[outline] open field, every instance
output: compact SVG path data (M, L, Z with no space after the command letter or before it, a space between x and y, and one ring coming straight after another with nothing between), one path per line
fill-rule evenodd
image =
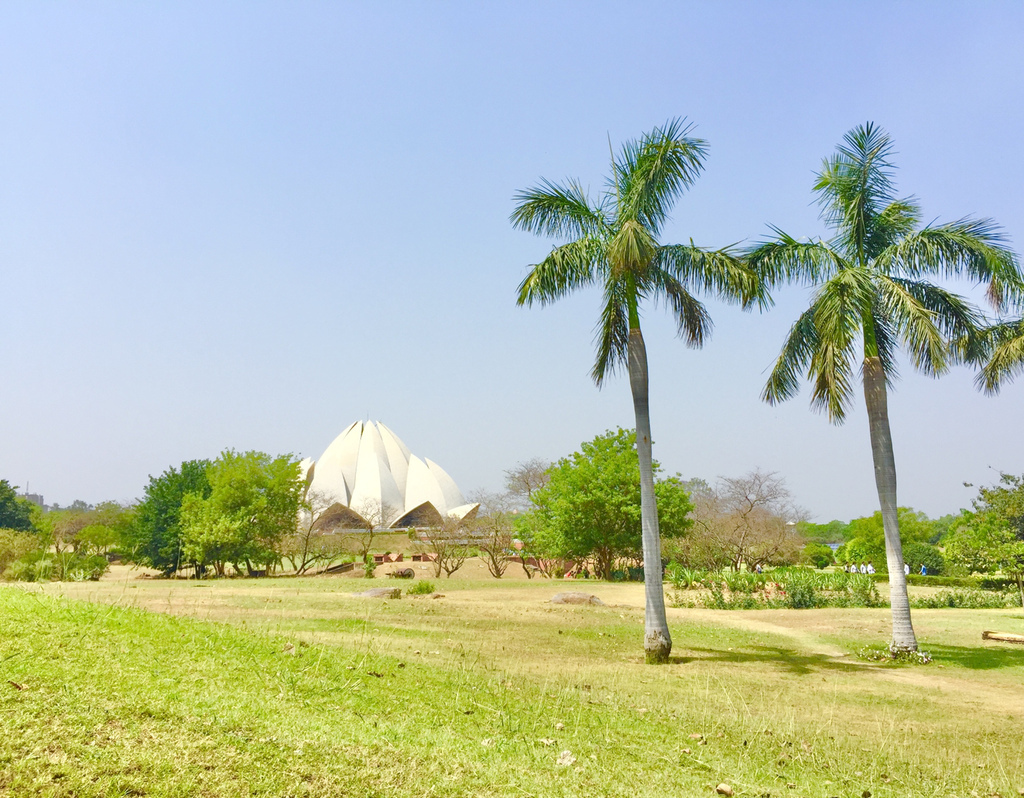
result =
M538 795L712 795L720 781L749 796L1011 796L1024 786L1024 758L1018 736L1024 717L1024 648L980 641L983 628L1024 633L1024 612L1018 610L917 610L913 617L924 647L936 660L928 666L884 666L857 658L860 648L886 641L888 610L857 609L745 611L670 609L676 656L667 667L642 665L642 585L477 579L434 580L445 598L410 597L384 602L350 595L369 586L408 586L407 582L322 577L197 582L138 579L125 570L101 582L0 587L0 793L15 795ZM608 607L559 607L546 601L564 588L597 593Z

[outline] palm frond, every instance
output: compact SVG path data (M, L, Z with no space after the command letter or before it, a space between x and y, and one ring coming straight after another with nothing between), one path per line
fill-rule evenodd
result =
M773 240L763 241L744 253L744 258L749 266L764 284L773 287L782 283L799 281L806 285L825 282L841 270L850 267L841 254L822 241L799 241L776 227L769 227L778 237Z
M535 303L545 305L555 301L578 288L593 284L602 271L607 271L603 241L593 237L586 237L555 248L541 263L534 265L529 273L519 286L517 304L531 306Z
M857 259L863 266L868 257L869 234L876 218L894 199L892 176L894 169L887 159L892 151L891 140L886 132L870 122L852 129L844 137L845 144L838 147L835 155L825 160L814 187L819 196L823 217L828 224L836 229L841 247L848 258Z
M664 301L668 306L674 317L677 325L677 333L691 348L700 348L709 337L713 328L713 323L705 306L688 292L682 283L666 271L659 268L651 271L651 283L656 290L655 295L656 299Z
M887 388L893 388L899 377L899 369L897 357L900 341L898 333L891 322L884 314L876 301L871 317L876 353L882 365Z
M817 292L814 302L816 308L814 323L819 336L819 341L810 361L808 373L814 384L811 400L812 409L827 411L831 422L842 423L852 399L854 368L858 335L862 330L864 319L870 315L874 299L874 291L869 273L861 269L846 269L824 284Z
M656 261L658 268L677 280L685 286L693 287L727 302L738 302L745 310L755 304L762 310L771 306L772 302L767 283L738 255L728 248L713 251L696 247L692 242L688 245L667 245L659 248Z
M879 274L877 282L883 317L889 320L907 348L915 368L932 376L938 376L948 369L948 349L940 325L958 326L963 321L964 303L958 298L928 284L890 278ZM950 311L953 315L947 318L940 316L939 308Z
M888 247L913 233L922 220L919 206L913 198L893 201L876 216L866 234L865 250L868 258L874 259Z
M642 136L640 140L627 142L615 162L615 185L618 190L618 204L616 215L620 223L629 220L638 222L657 236L674 201L695 181L702 171L708 145L704 140L687 136L693 126L678 118Z
M575 238L597 234L608 225L601 206L592 204L580 184L572 179L564 186L542 179L540 186L517 193L514 198L516 205L510 218L513 227L546 236Z
M987 394L993 395L999 392L1004 382L1009 381L1024 372L1024 318L995 324L983 329L977 337L981 344L975 351L976 356L980 351L984 356L981 370L975 380L976 385Z
M791 328L778 358L761 395L762 400L774 405L793 397L798 393L800 380L819 344L819 336L814 324L816 305L812 304L798 319Z
M930 274L957 277L965 274L979 283L987 284L988 298L995 309L1000 310L1009 302L1021 302L1024 298L1024 283L1017 258L1008 245L1007 238L1000 227L990 220L965 218L948 224L926 227L907 236L883 251L876 260L876 265L890 274L901 274L912 277Z
M629 322L628 313L628 288L625 280L608 280L605 287L603 307L600 320L596 330L595 341L597 348L597 356L591 375L598 387L602 386L606 376L615 372L619 366L626 363L628 359Z

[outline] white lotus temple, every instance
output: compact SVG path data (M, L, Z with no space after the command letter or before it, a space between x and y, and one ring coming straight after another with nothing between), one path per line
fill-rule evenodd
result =
M431 459L414 456L400 438L381 422L357 421L344 430L327 448L319 460L305 459L301 464L310 495L318 496L320 501L332 505L323 515L326 524L333 527L361 528L368 524L388 528L403 528L438 525L446 518L469 520L476 515L480 504L467 503L453 479Z

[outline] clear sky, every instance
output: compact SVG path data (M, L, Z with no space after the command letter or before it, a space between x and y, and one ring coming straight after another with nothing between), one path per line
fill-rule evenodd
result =
M49 3L7 1L0 6L0 476L61 503L138 498L152 473L229 448L319 456L335 436L357 418L383 420L419 455L439 461L465 491L500 488L504 470L530 457L558 458L607 428L633 426L628 380L620 375L598 391L589 377L600 298L595 290L539 310L515 307L515 286L552 244L510 227L513 194L542 178L576 177L599 192L608 166L609 147L680 115L710 144L705 173L678 205L662 240L715 247L763 238L770 222L799 237L823 234L811 190L814 172L850 128L871 119L895 140L898 191L919 197L927 221L986 215L1001 223L1019 251L1024 243L1024 176L1020 143L1024 120L1024 4L1013 2L711 2ZM867 515L877 509L865 416L861 403L841 428L809 410L807 392L774 409L758 401L766 373L807 294L783 288L769 314L748 314L710 301L716 332L703 351L686 348L661 309L646 309L655 454L667 471L712 480L761 468L779 472L816 521ZM962 482L991 483L999 470L1024 473L1024 379L991 399L978 394L966 369L935 380L914 375L908 365L890 403L901 503L938 516L967 505L974 494Z

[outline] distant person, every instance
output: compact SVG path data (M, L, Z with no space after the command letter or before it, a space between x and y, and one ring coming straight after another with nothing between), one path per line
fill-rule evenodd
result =
M910 568L909 564L905 563L904 566L904 572L907 577L910 573Z
M873 574L875 573L875 569L872 562L869 561L868 565L867 566L867 573L869 574Z
M922 563L920 571L920 575L924 576L927 575L927 566L923 563Z
M762 572L762 567L760 563L758 563L755 568L756 572L756 573L761 574Z
M859 572L862 574L867 574L867 565L863 562L862 561L859 568Z

